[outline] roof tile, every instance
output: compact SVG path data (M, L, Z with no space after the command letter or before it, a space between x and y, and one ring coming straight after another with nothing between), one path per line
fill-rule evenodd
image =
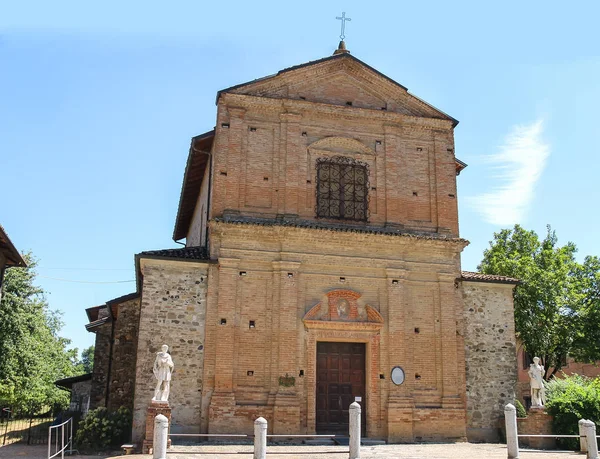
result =
M483 273L466 271L462 271L462 275L461 280L477 282L507 283L512 284L516 284L521 283L519 279L498 275L485 274Z
M138 256L149 258L172 258L179 259L202 260L208 260L209 258L205 247L193 246L195 247L188 247L173 249L167 249L148 251L141 252Z

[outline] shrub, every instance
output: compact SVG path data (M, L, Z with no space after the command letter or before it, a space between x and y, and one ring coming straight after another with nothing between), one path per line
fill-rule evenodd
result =
M78 448L83 451L101 451L119 447L123 443L128 441L130 435L132 423L132 415L129 409L121 407L116 411L110 412L104 407L89 411L85 417L80 422L75 438L75 442Z
M547 400L546 411L553 416L553 433L578 435L578 420L583 419L588 419L595 422L598 427L600 423L600 378L592 379L578 375L567 376L563 374L560 378L555 378L546 384L546 396ZM575 439L558 439L558 445L570 449L578 449L579 441Z
M517 417L522 418L523 418L527 417L527 413L524 407L521 402L517 399L516 401L515 399L515 405L517 416Z

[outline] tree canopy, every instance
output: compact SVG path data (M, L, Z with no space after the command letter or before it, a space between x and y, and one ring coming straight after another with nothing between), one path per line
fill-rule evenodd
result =
M541 241L536 233L517 225L511 229L504 229L494 235L489 248L484 251L483 259L478 268L481 273L517 277L522 283L515 288L515 324L518 337L529 354L539 356L546 370L546 378L550 377L563 367L568 354L581 361L592 361L600 359L600 332L596 324L600 318L600 262L597 257L587 257L582 265L575 259L576 245L570 242L560 247L555 231L549 225L545 236Z
M82 365L78 364L77 349L69 349L70 340L60 337L59 333L63 324L59 312L49 310L43 289L35 285L35 272L36 260L29 254L24 255L28 268L11 268L6 271L0 305L0 400L18 411L35 412L44 407L69 404L69 393L55 386L54 381L82 373Z
M93 371L94 363L94 358L95 346L93 345L82 351L82 356L81 360L82 370L85 373L90 373Z

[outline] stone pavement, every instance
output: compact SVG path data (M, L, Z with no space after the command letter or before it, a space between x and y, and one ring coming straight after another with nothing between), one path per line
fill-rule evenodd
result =
M17 443L0 447L0 459L47 459L47 446L43 445L36 445L30 446ZM102 455L89 456L83 455L73 455L72 457L80 459L106 459L114 455ZM152 457L150 456L140 456L137 457ZM69 457L66 453L65 458ZM58 458L60 458L59 454Z
M364 446L361 450L361 458L366 459L382 459L386 458L413 459L429 458L442 459L506 459L506 446L498 444L480 444L456 443L454 444L421 444ZM244 445L209 445L201 446L174 447L168 451L167 459L225 459L235 457L241 458L252 458L252 446ZM323 458L340 459L348 459L348 448L341 446L267 446L267 459L319 459ZM46 448L37 446L8 445L0 448L0 459L46 459ZM521 450L520 459L582 459L586 456L571 452ZM122 459L121 455L98 455L96 456L72 456L81 459ZM131 459L151 459L152 455L137 455L126 456Z

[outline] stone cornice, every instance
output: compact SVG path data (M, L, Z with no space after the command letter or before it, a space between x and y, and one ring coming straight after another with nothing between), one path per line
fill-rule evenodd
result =
M332 321L310 320L304 320L303 323L307 329L323 329L332 330L355 331L378 331L382 329L384 323L362 322L354 322Z
M290 111L303 114L308 112L326 115L331 117L355 120L368 120L386 123L395 123L408 127L444 130L453 130L452 121L441 119L406 115L389 111L383 111L357 107L340 106L323 103L292 99L226 93L221 96L225 104L244 108L248 110L253 109L272 111L280 113Z
M139 260L140 269L143 275L146 267L164 266L164 265L181 268L188 267L192 267L197 269L201 266L198 265L206 265L206 270L209 264L214 263L209 260L188 260L180 259L158 258L154 258L140 257Z
M317 231L327 231L345 237L351 237L343 233L358 234L371 234L375 237L393 239L401 238L405 240L445 247L454 246L454 250L461 250L469 244L467 240L456 237L441 235L434 233L429 234L423 233L417 233L381 227L342 225L344 224L329 224L316 221L283 221L272 219L256 219L240 217L236 219L230 219L216 218L209 221L212 230L218 233L232 227L240 227L245 226L263 229L265 231L275 232L283 236L290 231L310 232Z

